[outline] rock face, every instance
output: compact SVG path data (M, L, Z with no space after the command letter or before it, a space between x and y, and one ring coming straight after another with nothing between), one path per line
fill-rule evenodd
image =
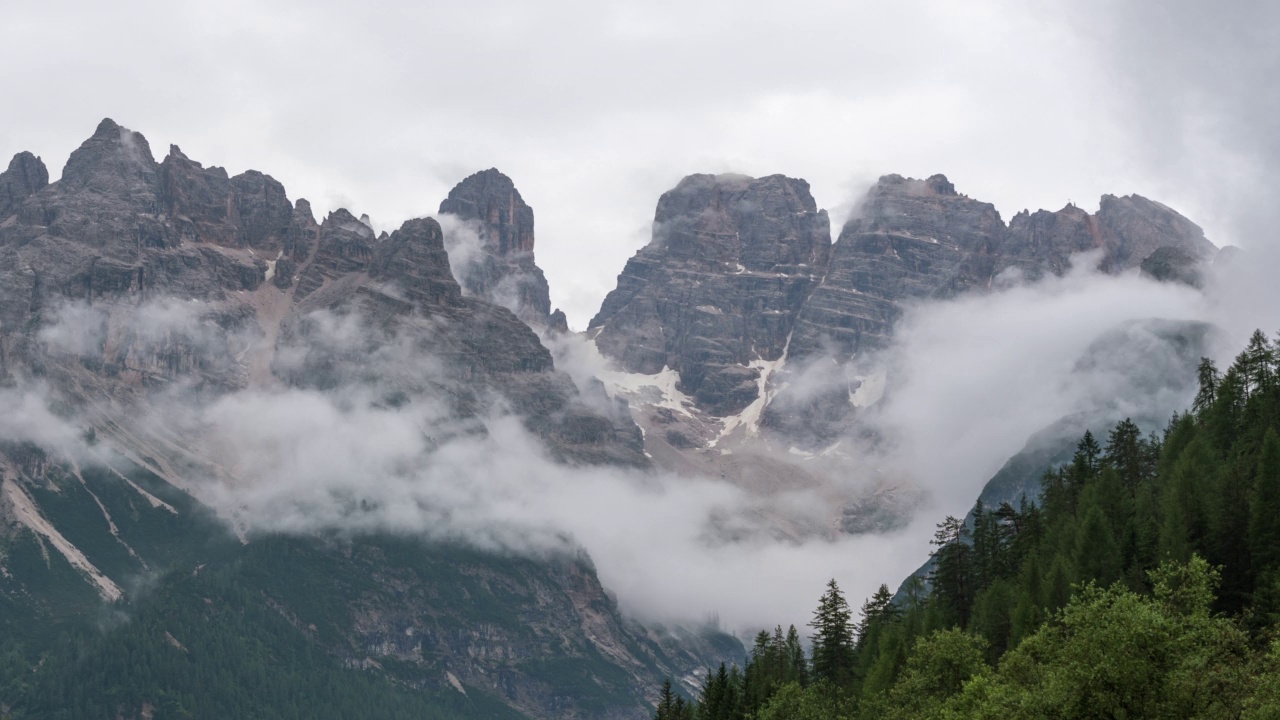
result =
M165 212L179 228L182 240L189 242L203 242L233 248L252 248L259 251L277 251L281 249L292 222L294 209L288 200L283 186L272 178L256 171L248 171L230 179L222 168L203 169L200 163L189 160L175 144L160 167L160 199Z
M29 152L21 152L13 157L6 171L0 174L0 218L6 218L13 214L25 199L48 184L48 172L42 161Z
M778 175L757 179L740 176L692 175L661 197L656 210L652 242L629 260L617 284L589 325L599 348L630 371L652 375L669 366L680 373L680 389L715 415L739 412L756 397L760 370L748 366L754 361L776 361L783 355L797 315L821 278L831 251L829 221L825 212L817 209L806 182Z
M451 256L456 257L459 265L455 269L460 283L467 294L494 302L511 310L523 321L539 329L547 327L551 313L548 284L543 273L534 260L534 217L532 208L526 204L510 178L492 168L471 175L454 187L438 209L440 213L454 216L476 235L473 240L469 232L450 239L462 247L451 248Z
M1133 269L1162 248L1201 263L1215 250L1198 226L1165 206L1138 196L1103 196L1097 215L1070 205L1057 212L1020 213L1006 226L993 205L961 195L944 175L921 180L887 174L870 189L857 211L829 247L826 213L817 210L804 181L775 176L759 179L694 174L660 198L652 241L631 259L591 325L599 349L629 371L653 375L667 366L680 372L680 389L694 398L700 408L716 416L736 413L760 396L760 370L784 356L793 364L829 357L840 363L888 344L905 301L987 291L998 284L1065 274L1076 253L1095 250L1099 269L1115 274ZM763 411L763 424L824 436L850 413L851 403L833 394L798 402L783 391Z
M842 357L885 344L899 315L901 301L911 298L952 295L976 287L984 287L989 283L991 246L1004 227L994 206L959 195L947 179L939 174L923 181L892 175L881 178L864 199L860 212L845 225L838 238L822 281L800 313L791 347L791 356L801 358L828 350Z
M187 158L176 146L157 164L143 136L106 119L68 161L61 180L50 185L43 164L28 153L19 154L0 177L0 388L39 378L63 407L75 409L110 446L136 459L151 488L106 515L107 545L135 533L128 504L141 502L187 518L209 514L192 500L190 515L176 505L189 468L203 466L198 444L172 428L147 426L141 419L151 393L177 388L208 401L245 388L368 386L380 403L392 405L418 393L442 403L451 422L469 432L483 432L487 418L506 413L520 418L553 458L566 463L647 466L641 435L624 407L559 372L535 332L510 310L464 290L455 279L441 226L433 219L414 219L380 237L347 210L336 210L318 224L307 201L290 202L281 184L255 170L233 177ZM63 518L41 502L81 472L37 447L4 442L0 444L0 539L21 537L49 543L70 562L69 579L89 579L99 595L117 598L130 572L171 570L174 553L137 554L133 569L102 564L116 550L79 546L61 537L88 538L77 513ZM557 604L574 592L587 600L591 621L608 625L610 647L583 646L582 678L620 661L628 674L607 692L632 703L656 687L662 673L685 675L704 660L667 653L622 620L589 567L569 568L573 586L555 590ZM504 177L485 173L450 197L455 209L485 223L501 267L537 269L532 263L532 213ZM468 670L497 694L533 686L506 658L501 638L478 626L468 635ZM534 714L580 718L583 714L548 681L535 683L541 695L503 698ZM502 596L519 605L510 610L534 617L545 598ZM539 272L538 319L548 322L545 282ZM639 716L638 705L611 708L611 717ZM77 510L109 507L107 485L92 490L105 500ZM391 607L366 603L360 611L384 617ZM533 662L545 646L532 644L520 659ZM335 340L334 322L360 330ZM616 654L644 644L643 659ZM23 596L27 588L4 586L0 594ZM600 637L597 628L583 627L574 637Z
M70 158L59 182L26 192L48 179L42 165L28 154L19 155L3 177L4 186L27 194L0 227L0 367L9 375L39 355L32 320L68 301L87 301L112 317L127 317L140 302L169 297L205 303L223 324L221 335L249 332L273 338L315 310L376 313L391 334L417 335L424 353L447 357L450 377L461 388L451 396L479 398L496 390L547 440L552 454L567 461L646 465L637 428L625 417L591 412L568 377L555 373L549 354L529 327L505 309L478 298L466 298L453 276L440 227L433 219L413 220L383 239L345 209L336 211L317 226L306 201L291 204L279 182L255 170L230 178L220 167L205 168L174 147L163 163L154 162L146 138L107 119ZM507 180L510 216L493 205L478 204L517 261L531 263L532 215ZM141 376L175 378L179 368L203 367L194 357L139 370ZM173 338L159 338L160 345L136 357L169 358ZM122 345L112 335L100 338L106 363ZM250 372L217 375L229 388L247 383ZM481 183L491 200L501 181ZM216 365L234 370L235 359L221 358ZM484 409L477 399L465 405L478 412ZM112 333L129 323L111 321ZM222 337L215 345L230 348Z

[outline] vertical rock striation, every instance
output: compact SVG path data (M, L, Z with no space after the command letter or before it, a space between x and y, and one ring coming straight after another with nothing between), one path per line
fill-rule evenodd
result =
M734 175L692 175L661 197L656 210L652 242L629 260L618 281L589 326L599 348L630 371L653 375L668 366L680 372L681 388L709 412L720 415L736 413L757 398L759 370L747 366L754 361L775 361L782 357L798 313L821 278L831 251L829 220L825 211L818 210L806 181L775 175L758 179Z
M532 208L524 201L511 179L496 169L490 168L467 177L452 189L439 208L440 213L454 216L466 228L450 239L457 278L466 293L506 307L531 326L540 329L548 327L551 313L548 282L534 259L534 217ZM467 230L474 231L474 239Z
M887 345L906 301L989 291L998 281L1034 280L1066 273L1077 253L1094 250L1098 269L1112 274L1132 270L1161 249L1203 263L1215 250L1200 228L1168 207L1138 196L1104 196L1096 215L1069 204L1060 211L1019 212L1007 226L993 205L962 195L943 174L922 180L887 174L874 185L831 245L825 212L817 210L805 182L776 175L760 179L732 176L692 175L659 199L652 241L630 260L590 326L599 349L629 371L652 374L668 366L680 372L680 389L694 398L700 408L714 415L736 414L759 396L761 363L781 359L803 362L826 356L840 362ZM788 393L780 391L778 407L764 410L765 425L794 426L802 415L840 421L851 411L846 400L820 409L807 401L784 412Z

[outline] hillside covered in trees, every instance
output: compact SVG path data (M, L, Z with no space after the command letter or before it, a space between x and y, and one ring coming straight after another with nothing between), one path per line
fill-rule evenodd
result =
M1120 422L1103 441L1086 432L1070 462L1045 473L1040 497L992 508L977 505L970 523L950 516L938 525L930 582L910 579L897 603L885 585L855 615L833 580L828 586L811 621L811 653L806 657L795 628L760 633L744 665L708 673L699 699L687 701L665 686L655 717L659 720L796 720L884 718L1280 718L1280 446L1280 344L1258 331L1230 368L1221 373L1208 359L1201 362L1199 392L1190 411L1172 418L1163 432L1144 437L1133 421Z

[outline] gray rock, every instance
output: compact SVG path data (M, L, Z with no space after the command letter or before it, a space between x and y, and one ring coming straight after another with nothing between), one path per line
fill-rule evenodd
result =
M6 171L0 174L0 221L11 216L26 198L48 185L48 172L41 159L28 152L20 152L13 157Z
M691 175L659 200L651 243L629 260L618 281L589 326L601 351L619 361L628 371L652 374L670 366L680 372L682 391L697 398L699 405L715 415L736 413L756 398L758 372L745 366L755 360L776 360L781 356L798 314L826 267L831 245L827 213L818 210L805 181L775 175L759 179L727 175Z
M455 215L464 222L473 222L477 228L481 246L470 261L456 268L459 281L468 294L485 299L508 308L529 325L540 328L548 326L551 311L548 285L542 270L537 266L534 257L534 217L532 208L526 204L510 178L492 168L471 175L454 187L440 206L439 212Z
M910 298L951 296L973 288L985 289L990 283L990 251L1005 227L993 205L961 196L944 176L938 174L924 181L890 175L884 177L869 191L857 215L844 226L831 254L830 267L798 317L788 356L799 359L833 351L841 359L886 345L901 313L901 302Z
M828 356L840 363L888 344L906 301L989 291L998 281L1036 280L1068 271L1073 254L1094 250L1101 270L1115 274L1134 268L1161 248L1174 248L1200 266L1214 251L1198 226L1164 205L1136 196L1104 196L1096 216L1070 205L1057 212L1018 213L1007 227L993 205L961 195L944 175L919 180L887 174L871 189L829 249L825 213L817 211L804 181L775 176L758 180L734 176L694 175L660 198L652 241L630 260L590 327L599 349L629 371L654 374L667 365L680 372L680 386L705 411L721 415L737 412L758 396L758 372L749 366L755 359L776 360L786 348L789 367L808 366ZM803 441L802 446L827 443L846 431L851 408L847 393L857 387L840 373L827 392L801 398L785 388L776 394L761 419L763 425ZM786 371L772 382L785 385Z

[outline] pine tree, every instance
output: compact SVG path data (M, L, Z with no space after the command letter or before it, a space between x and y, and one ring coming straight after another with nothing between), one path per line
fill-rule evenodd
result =
M1105 588L1121 578L1122 560L1119 547L1115 540L1110 524L1102 510L1096 505L1091 505L1085 511L1084 518L1077 534L1074 556L1075 580L1081 584L1093 580Z
M1054 558L1049 574L1045 577L1042 593L1045 606L1050 610L1057 610L1065 606L1071 597L1071 572L1067 562L1061 554Z
M697 713L698 720L743 720L743 712L741 694L741 676L736 666L731 670L722 662L716 673L708 672L703 687Z
M1213 361L1206 357L1201 359L1198 370L1199 389L1193 403L1193 409L1196 416L1201 418L1212 407L1216 400L1218 385L1221 379Z
M786 676L787 682L795 682L807 687L810 678L808 662L796 627L791 625L787 633L785 642L786 652L787 675Z
M653 720L676 720L676 703L677 697L673 690L672 684L670 678L666 678L663 682L660 692L660 697Z
M1104 464L1116 470L1124 486L1132 493L1143 478L1143 460L1141 432L1137 425L1129 418L1120 423L1111 431L1104 457Z
M1254 570L1258 575L1280 568L1280 439L1274 429L1269 429L1264 439L1258 466L1248 529L1248 540Z
M1015 645L1023 638L1028 636L1038 628L1043 618L1043 594L1044 582L1038 559L1034 553L1028 556L1019 574L1015 603L1011 619L1010 638L1010 646Z
M932 543L937 549L933 552L934 567L930 578L934 591L943 609L951 615L962 627L966 625L972 601L974 581L973 550L968 541L970 533L963 520L949 515L939 526Z
M1201 435L1197 435L1183 450L1174 465L1170 477L1166 483L1163 494L1160 552L1162 560L1189 561L1193 552L1202 547L1207 531L1207 521L1203 491L1212 479L1215 471L1215 459L1211 449Z
M1250 341L1241 357L1242 363L1242 373L1248 394L1264 393L1274 389L1276 373L1276 354L1269 340L1261 330L1256 330L1251 337Z
M851 677L855 661L853 630L851 622L852 613L836 582L833 578L829 583L814 614L814 618L809 624L815 631L812 640L813 674L815 680L841 685Z
M1220 609L1233 613L1242 609L1252 590L1249 525L1251 521L1251 508L1249 502L1249 480L1253 470L1253 462L1245 463L1241 456L1231 461L1221 463L1213 477L1213 484L1208 496L1208 535L1203 554L1215 565L1221 567Z

